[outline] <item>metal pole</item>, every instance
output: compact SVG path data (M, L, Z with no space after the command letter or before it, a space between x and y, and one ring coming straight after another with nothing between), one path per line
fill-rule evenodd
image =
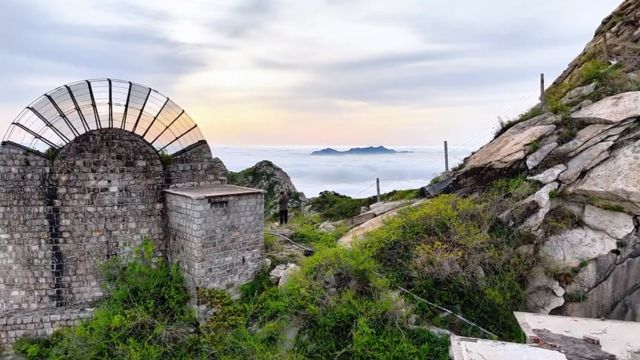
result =
M381 201L380 186L380 179L378 178L376 178L377 194L377 202L379 202Z
M544 80L544 73L541 73L540 76L540 100L541 104L544 108L545 105L544 92L545 87Z
M607 39L607 35L606 31L603 35L603 48L605 59L605 60L608 64L609 60L608 48Z
M445 171L449 171L448 151L448 145L447 141L444 141L444 147L445 165Z

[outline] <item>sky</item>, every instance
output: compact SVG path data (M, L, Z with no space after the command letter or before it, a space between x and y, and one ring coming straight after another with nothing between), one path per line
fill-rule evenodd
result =
M513 118L537 102L540 73L544 73L549 84L584 47L601 21L621 0L426 0L418 1L388 0L196 1L167 1L1 0L0 5L0 76L4 85L0 90L0 131L4 131L21 110L40 95L63 84L90 78L118 78L150 86L174 100L194 119L211 145L436 145L447 139L451 145L478 146L490 139L499 119Z

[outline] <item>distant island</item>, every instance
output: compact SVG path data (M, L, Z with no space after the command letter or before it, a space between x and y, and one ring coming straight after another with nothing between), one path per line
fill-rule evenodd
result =
M411 153L411 151L398 151L391 149L386 148L383 146L374 147L370 146L368 147L360 147L352 148L348 150L344 151L339 151L332 148L327 148L320 150L311 152L311 155L371 155L390 154L407 153Z

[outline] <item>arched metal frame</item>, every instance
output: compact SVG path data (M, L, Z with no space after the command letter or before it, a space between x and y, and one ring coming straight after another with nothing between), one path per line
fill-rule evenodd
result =
M57 88L38 98L23 110L11 124L2 141L12 143L21 147L44 153L51 148L57 150L83 133L104 128L117 128L137 134L150 144L159 152L174 154L204 139L195 122L187 115L185 111L168 98L157 91L148 87L127 81L111 79L96 79L75 82Z

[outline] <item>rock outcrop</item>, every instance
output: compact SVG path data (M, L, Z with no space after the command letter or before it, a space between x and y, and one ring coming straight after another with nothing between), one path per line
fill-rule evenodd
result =
M272 210L276 208L276 200L281 190L290 195L290 207L299 207L301 202L306 200L304 194L296 189L289 176L284 170L270 161L265 160L257 163L253 166L239 172L228 172L227 177L228 183L243 186L262 189L266 191L265 202L265 210Z
M545 104L538 104L531 113L544 113L510 123L508 129L466 159L462 168L452 174L452 190L465 195L481 189L492 179L521 175L540 184L540 190L501 215L500 219L506 224L532 234L534 244L518 248L515 252L535 260L536 267L530 275L527 287L527 305L530 311L592 317L640 321L640 190L640 46L640 2L627 0L599 27L594 38L580 55L547 91ZM563 223L562 214L568 218Z
M531 249L540 267L532 272L527 290L527 305L530 311L545 313L557 312L578 316L601 317L640 321L640 247L636 240L640 211L640 135L636 129L640 123L640 113L629 104L639 103L638 92L625 92L602 100L576 113L567 116L556 126L550 123L551 114L543 115L515 126L468 158L464 168L455 175L458 186L479 181L476 174L490 172L501 168L502 174L528 172L530 180L540 182L544 187L500 216L505 223L531 233L538 239L539 245ZM572 224L558 234L544 234L543 226L551 209L563 208L579 217L579 224ZM567 130L563 126L568 123L581 128L575 132L574 137L559 145L557 141ZM530 145L533 141L546 144L534 150ZM625 105L625 109L610 108Z

